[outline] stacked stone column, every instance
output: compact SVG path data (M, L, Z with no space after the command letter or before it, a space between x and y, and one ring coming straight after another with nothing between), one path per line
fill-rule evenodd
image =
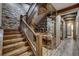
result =
M60 44L61 40L60 39L61 35L60 30L61 32L61 26L60 28L61 24L61 16L59 14L56 18L56 46L58 46Z
M76 37L78 49L79 49L79 10L78 10L76 18Z

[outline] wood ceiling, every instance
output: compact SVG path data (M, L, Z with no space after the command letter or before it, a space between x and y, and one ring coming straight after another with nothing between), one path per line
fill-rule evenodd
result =
M56 6L57 3L55 5L52 4L55 8L57 10L57 13L61 13L69 10L75 9L75 8L79 8L79 3L71 4L66 6L66 3L65 4L62 4L61 2L60 6ZM68 2L67 4L69 4ZM57 9L56 7L58 7ZM64 5L64 6L61 6ZM58 8L60 8L58 9ZM59 4L58 4L59 5Z

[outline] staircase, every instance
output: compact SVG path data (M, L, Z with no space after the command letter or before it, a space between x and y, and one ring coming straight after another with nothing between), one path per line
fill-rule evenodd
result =
M27 41L24 36L23 36L19 30L4 30L3 44L3 55L6 56L30 56L34 55Z

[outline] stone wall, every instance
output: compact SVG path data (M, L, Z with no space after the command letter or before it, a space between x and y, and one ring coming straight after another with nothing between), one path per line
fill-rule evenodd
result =
M2 3L0 3L0 28L1 26L1 20L2 16L1 18L2 12Z
M3 3L2 6L2 19L3 23L1 24L3 24L3 28L6 29L17 29L19 27L20 21L20 15L25 15L25 14L27 11L29 7L29 5L28 4L14 3Z
M76 37L77 41L78 53L79 55L79 10L77 11L76 22Z
M0 29L0 57L2 54L2 47L3 35L3 31L4 30ZM2 12L1 14L2 8L2 4L0 2L0 28L1 26L2 22L1 24L1 20L2 16L1 18Z

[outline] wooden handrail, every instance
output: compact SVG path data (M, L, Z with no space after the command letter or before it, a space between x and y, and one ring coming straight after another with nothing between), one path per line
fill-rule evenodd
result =
M37 55L37 56L42 56L42 46L44 45L42 44L42 39L43 39L43 37L45 37L46 35L42 35L41 33L35 33L35 31L29 26L25 19L23 18L24 16L21 16L20 20L21 19L21 21L20 22L23 22L25 24L26 28L28 28L33 33L33 35L35 38L36 41L35 43L36 43L34 46L33 42L31 42L31 39L29 38L27 33L25 34L27 38L29 43L35 55ZM43 19L49 12L47 12L44 14L44 17L40 18ZM34 47L36 47L34 48ZM21 24L22 25L22 24ZM36 48L36 49L35 49Z
M24 22L31 31L35 36L39 35L38 33L34 33L36 32L28 25L24 19L22 21ZM47 35L43 34L45 35L40 35L42 36L49 36L51 35Z
M36 34L32 28L31 30L31 28L26 22L23 18L22 20L26 26L30 29L32 33L36 36Z
M31 46L33 47L31 47L33 51L36 56L42 56L42 35L39 33L35 33L33 29L28 25L24 19L21 19L22 22L26 25L28 29L32 32L36 39L36 46L35 44L36 50L34 47L30 39L27 34L25 34L27 37L28 41L30 45Z
M42 38L43 36L39 33L35 33L35 32L27 23L25 19L24 20L22 15L21 18L21 22L23 22L25 25L33 34L35 36L36 42L35 41L36 45L35 44L36 51L33 46L34 46L33 43L34 42L31 42L31 41L27 34L24 34L27 36L28 40L28 42L30 42L29 44L33 47L31 47L35 55L40 56L42 55L42 45L43 47L42 42ZM47 11L45 15L44 18L46 15L47 13L48 15L48 13ZM23 24L21 24L21 25L22 25ZM35 54L35 52L36 52L36 53Z

